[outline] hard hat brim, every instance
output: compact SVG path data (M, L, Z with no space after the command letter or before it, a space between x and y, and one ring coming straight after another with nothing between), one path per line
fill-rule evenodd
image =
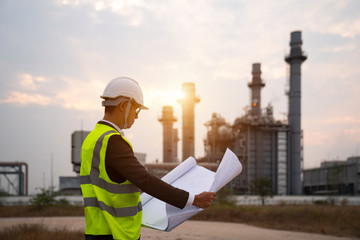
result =
M120 104L121 102L125 100L132 101L139 105L142 110L148 110L149 108L137 102L133 99L130 99L125 97L109 98L107 98L102 96L100 97L104 99L102 102L102 106L116 106Z

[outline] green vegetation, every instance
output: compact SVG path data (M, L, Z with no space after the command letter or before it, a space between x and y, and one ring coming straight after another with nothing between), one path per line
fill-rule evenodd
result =
M36 196L31 199L30 200L31 205L32 205L38 208L41 208L45 206L58 205L65 206L69 205L68 201L66 199L62 199L56 200L55 197L59 195L58 193L53 190L53 187L51 187L47 189L43 188L40 188L40 194L39 192Z
M2 189L0 189L0 206L3 205L2 197L6 197L10 195L5 191Z
M265 205L265 201L266 197L271 197L272 195L272 181L270 178L266 177L261 177L254 179L251 183L251 192L256 195L259 195L263 206Z
M2 189L0 189L0 197L10 196L9 195L6 191L5 191Z
M219 190L216 194L216 198L214 202L214 205L231 205L229 206L235 205L235 200L234 200L232 191L234 191L229 187L223 187L223 188Z

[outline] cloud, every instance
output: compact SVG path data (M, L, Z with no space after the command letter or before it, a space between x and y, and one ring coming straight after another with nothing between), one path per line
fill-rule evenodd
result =
M24 105L34 104L41 105L45 106L50 104L53 102L50 97L45 96L40 94L31 94L15 91L11 91L8 96L8 97L4 99L0 99L0 103L16 104L26 106Z
M344 52L348 52L352 51L357 50L357 47L355 43L353 41L352 43L348 43L340 45L335 46L327 47L323 49L320 50L323 52L330 52L337 53Z
M85 111L98 110L101 105L101 101L100 96L104 88L103 83L95 80L83 81L71 78L65 77L61 77L60 80L64 83L64 88L55 95L55 103L65 108L72 109L80 110L81 111Z
M177 86L176 86L177 88L170 89L166 89L150 88L144 89L145 106L146 105L150 105L148 106L152 109L156 109L159 111L164 105L168 105L176 107L179 105L176 100L182 98L181 85Z
M100 95L103 88L103 83L95 80L83 81L76 79L62 76L50 78L34 76L28 73L20 74L20 76L18 81L19 85L16 90L10 90L5 98L0 99L0 103L8 104L12 104L24 106L33 104L45 106L50 105L57 105L67 109L74 109L82 111L86 111L99 109L101 105ZM43 84L40 87L39 84Z
M360 124L360 119L358 117L352 116L344 116L340 117L334 117L327 119L324 120L324 123L329 124Z
M303 9L298 12L303 12L304 25L308 27L311 31L329 34L338 35L344 38L353 38L360 35L360 17L358 12L352 4L358 4L357 1L318 1L314 2L312 1L308 1L300 7Z
M335 23L331 25L328 29L329 32L335 34L340 34L342 37L347 38L353 38L359 35L360 35L360 17L357 19L349 19L339 23Z
M332 136L333 133L331 133L328 131L305 131L304 134L304 142L306 142L306 145L313 146L320 146L328 144L334 144L335 142L334 138Z
M348 127L344 128L340 127L329 127L321 130L309 131L304 131L304 140L307 146L328 146L328 148L341 149L340 145L347 145L356 144L357 141L360 142L360 129L357 127Z
M91 6L95 12L108 11L118 15L126 17L126 23L131 26L140 26L143 22L143 12L140 10L146 6L144 1L140 0L129 0L131 1L123 0L65 0L57 0L57 4L61 6L69 6L74 7L87 6ZM99 18L95 13L90 13L90 14L96 22L100 22Z
M45 78L41 76L31 76L30 74L26 74L26 73L24 74L20 74L19 78L20 80L20 85L25 89L32 90L36 90L39 84L44 83L49 81Z

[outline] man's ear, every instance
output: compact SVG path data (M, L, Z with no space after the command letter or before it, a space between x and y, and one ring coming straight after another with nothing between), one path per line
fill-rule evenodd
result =
M123 101L117 106L121 112L125 112L127 107L128 102L127 101Z

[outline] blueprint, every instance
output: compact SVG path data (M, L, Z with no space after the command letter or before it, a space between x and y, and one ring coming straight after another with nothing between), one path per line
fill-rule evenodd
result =
M236 155L231 150L227 149L216 172L216 173L203 167L199 166L194 158L190 157L175 168L161 179L175 187L183 189L194 195L198 194L204 191L216 192L242 172L242 166ZM143 208L143 214L142 225L148 227L164 231L170 231L180 224L203 210L194 206L188 206L183 209L178 208L170 205L145 193L142 193L141 197Z

